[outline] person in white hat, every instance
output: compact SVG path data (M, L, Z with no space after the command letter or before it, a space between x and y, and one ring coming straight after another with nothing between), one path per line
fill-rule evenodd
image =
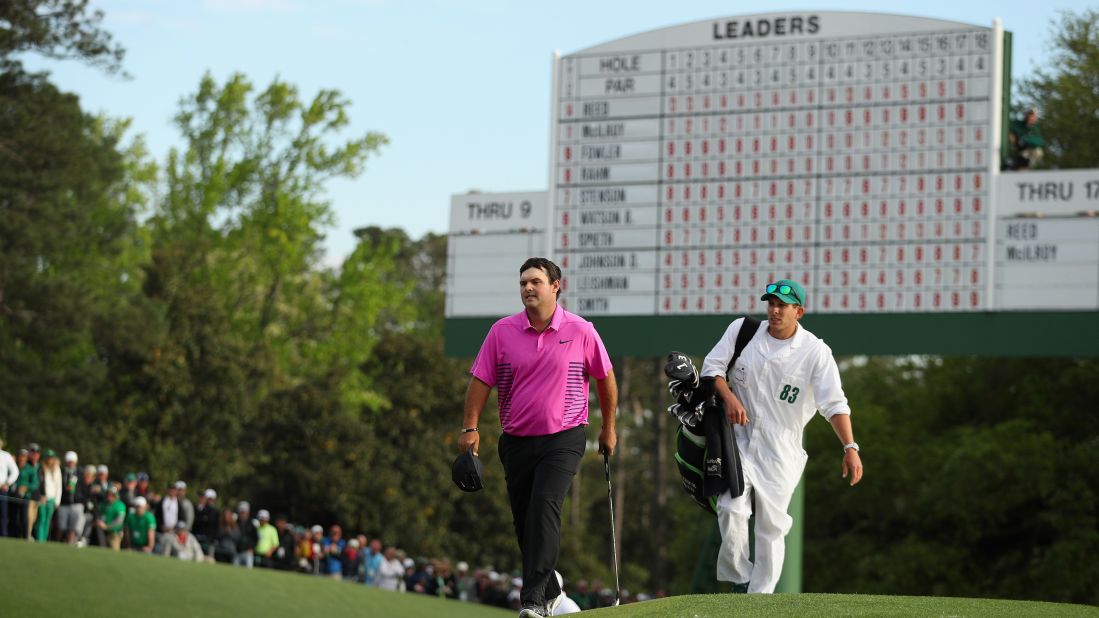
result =
M474 576L470 572L468 563L464 561L459 561L456 565L456 571L455 576L458 592L458 598L462 601L476 601L476 581Z
M322 526L314 524L304 536L301 553L302 554L303 568L313 574L320 574L321 570L321 562L323 558L322 551L322 545L324 538L324 531Z
M156 540L156 523L154 515L148 511L146 498L137 495L133 502L133 511L127 514L124 524L124 542L126 546L136 551L152 554Z
M234 565L250 568L254 567L255 548L258 538L256 525L251 516L250 505L247 501L242 501L238 504L237 515L237 524L241 533L237 541L237 552L234 558Z
M206 489L198 498L195 508L195 519L191 531L209 555L217 536L218 530L218 511L216 505L217 492L212 489Z
M86 499L86 487L81 481L81 470L78 465L78 456L76 452L69 450L64 455L64 465L61 470L62 478L62 491L56 519L57 531L63 541L70 544L75 544L78 536L83 530L84 524L84 503Z
M258 559L257 561L259 566L270 568L274 568L273 555L279 546L279 542L278 533L275 527L270 523L271 517L269 511L265 509L260 509L257 514L257 519L259 523L257 534L258 539L255 548L255 554Z
M195 509L193 504L187 497L187 484L181 480L177 480L173 485L176 491L176 497L179 503L179 519L185 522L189 531L193 529L195 518Z
M96 465L96 471L94 480L90 486L89 491L91 500L95 502L97 511L101 511L105 505L107 498L107 492L112 485L109 479L109 470L108 466L104 464Z

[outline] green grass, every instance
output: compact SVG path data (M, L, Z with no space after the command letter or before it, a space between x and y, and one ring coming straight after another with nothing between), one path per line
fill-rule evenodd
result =
M597 614L623 618L659 617L713 618L729 616L804 617L877 616L904 616L954 618L985 616L1008 617L1032 617L1036 616L1069 617L1078 616L1099 617L1099 608L1077 605L1037 602L958 598L860 595L814 594L739 595L727 594L681 596L622 606L618 608L597 610Z
M501 609L414 594L400 594L320 577L262 569L248 570L227 565L193 563L126 551L117 553L98 548L74 548L53 543L43 544L0 538L0 615L7 617L41 617L62 615L119 618L124 616L189 617L239 616L396 617L500 618L516 614Z
M120 616L226 616L417 617L440 616L462 618L515 616L512 611L412 594L398 594L312 576L266 570L248 570L217 564L197 564L129 552L116 553L96 548L77 549L56 544L39 544L0 538L0 615L17 617L66 615L116 618ZM940 617L1007 616L1084 616L1099 618L1099 608L1068 604L959 598L815 594L744 595L686 595L596 611L599 615L619 618L668 617L704 618L726 616L923 616Z

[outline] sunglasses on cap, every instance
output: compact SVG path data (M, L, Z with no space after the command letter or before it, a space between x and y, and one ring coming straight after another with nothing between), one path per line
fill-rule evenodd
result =
M766 286L766 294L774 294L776 293L784 295L789 295L796 299L800 304L803 301L790 285L784 284L780 285L773 283Z

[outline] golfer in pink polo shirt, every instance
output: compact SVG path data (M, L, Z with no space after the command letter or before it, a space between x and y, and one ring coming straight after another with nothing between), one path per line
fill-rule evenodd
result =
M547 258L529 258L520 269L520 294L525 310L495 322L486 337L471 370L459 450L479 449L478 420L493 386L497 389L502 433L498 445L523 563L522 610L519 617L549 616L563 594L555 574L560 547L560 509L586 447L585 427L588 423L589 377L595 378L602 416L602 428L599 435L600 452L612 453L616 445L614 422L618 391L609 357L593 324L558 306L562 271Z

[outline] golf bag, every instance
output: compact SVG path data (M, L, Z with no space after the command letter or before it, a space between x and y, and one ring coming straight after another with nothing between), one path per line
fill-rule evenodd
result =
M716 500L727 488L735 498L744 492L743 474L734 434L715 391L712 377L700 379L691 359L682 353L671 352L664 372L670 379L669 390L676 400L667 410L681 422L676 433L676 447L675 458L684 489L699 506L716 516ZM759 328L761 321L746 315L736 339L733 355L727 367L726 374L730 371L743 350Z

